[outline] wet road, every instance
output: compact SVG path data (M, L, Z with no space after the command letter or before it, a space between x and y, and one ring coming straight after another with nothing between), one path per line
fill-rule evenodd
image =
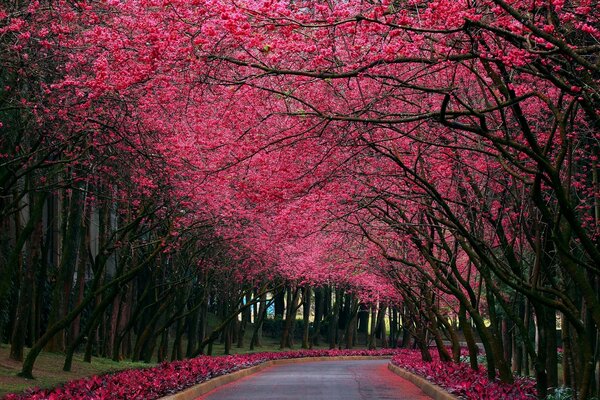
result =
M420 400L431 399L417 387L387 369L389 360L357 360L355 361L326 361L310 362L273 366L257 373L220 387L198 398L197 400L267 400L271 399L286 400L298 399L325 400L355 400L378 399L403 400Z

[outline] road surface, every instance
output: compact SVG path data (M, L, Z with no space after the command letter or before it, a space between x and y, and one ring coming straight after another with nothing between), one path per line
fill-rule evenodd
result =
M364 400L379 399L402 400L420 400L431 399L413 384L391 372L386 368L390 360L358 360L354 361L326 361L304 362L269 367L257 373L217 388L196 400L267 400L271 399L284 400L306 399L317 400Z

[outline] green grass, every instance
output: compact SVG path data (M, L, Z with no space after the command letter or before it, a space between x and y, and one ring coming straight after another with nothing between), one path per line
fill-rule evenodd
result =
M147 367L151 365L139 362L122 361L118 362L103 358L94 358L91 363L83 362L82 355L75 355L73 363L72 371L66 372L62 371L64 356L63 354L43 352L39 355L34 368L33 373L36 379L30 380L16 376L21 368L21 363L9 359L10 346L4 344L0 344L0 398L9 393L20 392L32 387L39 387L44 388L53 387L65 382L83 377L100 374L131 368Z

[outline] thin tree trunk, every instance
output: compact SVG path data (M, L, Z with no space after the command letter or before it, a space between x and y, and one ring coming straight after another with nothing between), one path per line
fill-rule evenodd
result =
M332 314L329 322L328 333L329 348L332 349L336 348L337 340L338 327L340 306L341 306L341 290L335 288L335 303L332 307Z
M324 304L324 295L323 293L324 289L320 287L315 288L315 313L313 327L313 333L311 337L311 342L310 347L317 346L319 345L320 337L321 323L323 318Z
M376 304L371 306L370 328L368 344L368 348L369 350L373 350L377 348L376 339L377 317L377 308Z
M260 296L260 300L258 313L254 328L252 338L250 344L250 350L254 350L255 347L261 347L261 335L262 325L267 314L268 307L273 303L274 299L272 299L267 303L266 297L266 293L264 293Z
M387 307L383 304L378 312L377 319L377 331L379 331L381 342L381 347L385 347L384 348L388 346L387 335L385 323L385 319L386 311Z
M300 298L300 288L293 289L293 296L291 289L288 293L287 297L288 301L286 313L286 317L284 322L284 326L281 339L280 348L292 348L293 344L293 326L295 323L295 318L296 312L299 306L298 302Z
M177 320L175 332L175 338L173 344L171 355L171 361L179 360L183 359L183 355L182 338L184 331L185 326L183 318L178 318ZM168 331L169 329L167 328L162 331Z
M195 311L190 314L187 318L186 327L187 325L187 336L186 357L191 357L197 346L201 314L202 312L202 307L198 307ZM196 294L196 301L203 301L204 294L200 295Z
M64 215L63 220L66 225L63 230L61 258L59 266L57 268L57 279L55 283L52 298L51 311L49 319L49 326L60 320L67 314L67 307L73 284L73 277L76 267L81 237L81 223L83 208L81 202L83 201L80 190L73 190L69 199L65 198L63 210ZM47 345L47 350L56 352L65 350L66 342L65 330L61 330L60 334L54 335Z
M303 298L303 333L302 348L307 350L310 346L309 333L310 321L311 299L312 294L311 293L311 289L308 285L304 287Z
M23 350L27 333L27 328L31 317L32 296L34 281L35 269L39 262L40 256L40 249L42 233L42 223L41 219L45 200L45 195L39 196L32 194L31 199L35 202L31 210L31 214L25 227L23 233L31 232L28 251L22 267L19 289L19 293L17 301L16 316L11 337L11 346L9 358L14 360L23 361Z
M355 334L357 330L358 311L359 307L358 299L353 299L351 305L349 318L347 324L345 331L345 348L350 350L353 346L355 341Z

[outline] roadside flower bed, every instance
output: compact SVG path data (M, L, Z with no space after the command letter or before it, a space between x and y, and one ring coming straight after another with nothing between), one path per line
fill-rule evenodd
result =
M99 400L116 399L157 399L180 391L218 376L254 366L270 360L310 357L361 356L393 356L391 362L436 384L453 394L465 399L482 400L506 399L511 400L529 400L536 397L535 382L530 379L516 378L515 383L510 385L488 380L485 368L480 367L479 371L473 371L467 363L456 364L435 359L431 362L423 362L419 351L403 349L384 349L380 350L305 350L282 352L271 352L225 356L202 356L182 361L166 362L154 367L128 370L71 381L53 389L34 389L18 394L8 394L3 400L26 400L93 399Z
M503 384L498 381L490 381L487 377L486 369L480 366L479 371L473 371L467 363L456 364L451 362L443 362L436 359L431 362L423 362L418 351L401 349L393 357L391 362L395 365L416 374L441 387L450 393L469 400L494 400L498 399L513 400L528 400L536 398L535 380L516 377L514 384Z
M155 399L179 392L187 388L203 382L214 377L257 365L270 360L309 357L366 356L384 356L396 354L398 350L390 349L376 350L306 350L283 352L272 352L225 356L202 356L182 361L166 362L154 367L128 370L71 381L53 389L34 389L18 394L10 394L4 397L5 400L30 400L91 399L103 400L112 399L142 400Z

